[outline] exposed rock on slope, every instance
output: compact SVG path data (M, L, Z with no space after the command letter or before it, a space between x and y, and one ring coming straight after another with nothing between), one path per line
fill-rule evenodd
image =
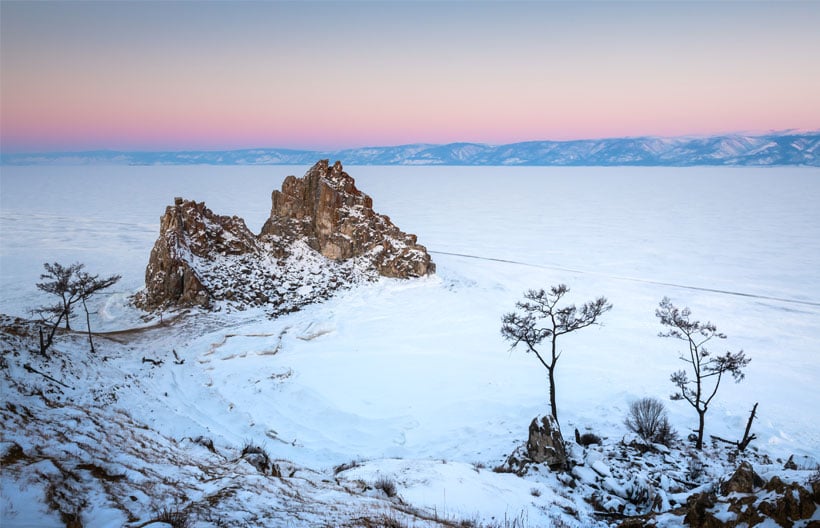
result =
M417 243L415 235L404 233L385 216L373 211L371 198L357 189L355 183L338 162L331 167L325 159L312 167L303 178L287 177L280 191L273 191L271 215L257 238L239 217L217 216L203 204L176 198L174 206L169 206L161 220L160 235L154 246L146 272L146 289L137 297L137 304L146 309L196 305L207 307L214 301L225 300L240 306L270 304L276 313L291 311L302 305L324 299L341 287L382 276L397 278L419 277L434 272L435 266L425 248Z

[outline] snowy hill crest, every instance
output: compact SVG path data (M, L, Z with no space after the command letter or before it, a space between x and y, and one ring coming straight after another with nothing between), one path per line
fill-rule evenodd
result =
M1 165L74 165L97 164L152 165L251 165L308 164L319 158L345 159L348 165L445 165L468 166L748 166L819 166L820 133L814 131L797 133L789 132L764 135L725 135L706 137L648 137L593 139L561 141L531 141L499 145L473 143L417 144L355 148L329 151L317 151L270 148L216 151L143 152L108 151L4 154L0 157Z
M145 277L145 289L137 296L136 303L146 309L196 305L209 308L216 301L227 301L239 306L271 305L276 313L289 312L305 304L325 299L338 289L354 283L382 276L397 278L419 277L435 272L435 267L425 247L418 244L415 235L404 233L385 216L373 211L371 198L356 188L354 180L345 172L338 161L331 167L326 159L313 166L303 178L287 177L281 188L272 192L272 211L259 236L253 235L241 218L216 215L202 203L177 198L161 218L160 234L152 250Z

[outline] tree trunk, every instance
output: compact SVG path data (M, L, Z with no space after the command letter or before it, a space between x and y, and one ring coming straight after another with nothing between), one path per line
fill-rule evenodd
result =
M63 316L61 313L57 320L51 327L48 334L46 341L44 345L41 344L43 355L46 355L46 352L50 347L53 343L53 339L56 332L59 327L61 320Z
M738 444L739 451L744 451L750 442L755 438L755 434L749 435L752 423L756 416L756 410L758 406L757 401L754 405L747 423L743 437Z
M550 389L550 401L552 416L557 423L556 389L555 384L554 372L557 360L556 349L556 344L557 336L553 331L551 342L551 364L548 369Z
M703 439L705 424L705 411L698 410L699 420L699 425L696 445L696 449L702 450L703 443Z
M85 311L86 315L87 327L88 335L90 346L90 350L92 354L96 352L95 351L92 338L90 322L90 315L86 304L85 297L82 300L83 307Z

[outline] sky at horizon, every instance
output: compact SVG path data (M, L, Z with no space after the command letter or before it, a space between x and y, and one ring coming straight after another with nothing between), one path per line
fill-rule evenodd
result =
M474 142L500 144L531 140L560 140L633 136L668 136L820 129L820 1L753 2L735 1L691 2L469 2L461 1L213 2L49 1L25 2L1 0L0 11L0 148L4 153L94 150L167 150L271 147L329 149L420 143Z

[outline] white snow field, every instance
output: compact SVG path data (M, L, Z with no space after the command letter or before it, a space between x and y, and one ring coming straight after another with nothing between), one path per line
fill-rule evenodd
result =
M677 357L684 343L656 337L661 328L653 312L664 295L691 309L694 318L713 321L729 338L714 345L715 352L743 349L752 360L741 383L724 382L707 415L706 434L739 439L753 403L759 402L753 447L775 459L797 455L820 459L820 169L812 168L558 168L345 166L380 211L431 250L438 273L419 280L382 280L340 293L328 301L273 320L260 311L223 311L133 343L134 357L117 360L141 373L143 356L168 362L140 381L143 390L122 391L112 405L171 439L209 435L218 446L263 443L272 456L332 477L334 466L357 461L346 479L392 478L404 502L453 519L525 518L532 526L549 526L570 500L549 487L550 479L533 480L489 471L525 440L531 418L548 410L546 373L534 357L510 348L500 335L501 318L528 289L568 283L568 302L582 303L604 294L614 306L598 325L561 338L557 378L558 419L567 438L576 427L616 441L627 433L623 421L630 401L646 395L665 399L673 425L684 436L698 424L696 414L686 403L669 401L671 372L685 366ZM164 208L177 196L203 201L217 214L241 216L255 233L270 213L270 194L288 174L303 175L308 166L178 167L75 166L71 167L3 167L0 182L0 312L20 316L46 300L34 289L44 261L83 262L92 273L123 275L114 292L98 300L95 329L120 330L144 323L126 301L139 288ZM3 480L3 526L60 526L59 518L27 511L33 493ZM101 513L92 526L119 526ZM173 349L186 363L171 369ZM5 442L25 436L5 430Z

